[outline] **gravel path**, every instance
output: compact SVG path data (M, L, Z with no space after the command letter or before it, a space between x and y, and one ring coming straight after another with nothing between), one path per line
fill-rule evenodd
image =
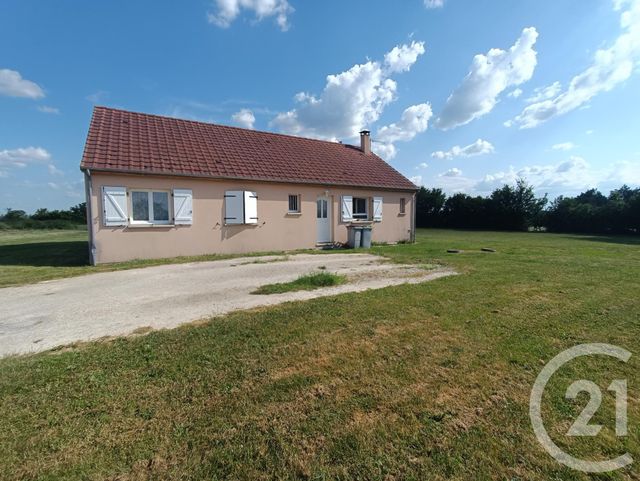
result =
M453 274L450 270L426 271L415 267L392 264L379 257L367 254L332 254L322 255L300 254L301 255L240 258L221 261L167 265L113 272L101 273L25 286L0 289L0 356L36 352L67 344L110 336L126 335L145 328L167 328L240 309L244 309L349 292L354 292L406 283L418 283ZM294 280L301 275L319 270L322 265L329 272L348 275L349 282L335 287L270 295L254 295L250 292L262 285Z

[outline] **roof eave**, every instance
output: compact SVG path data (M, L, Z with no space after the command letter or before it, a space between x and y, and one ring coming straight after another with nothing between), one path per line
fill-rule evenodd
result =
M80 169L82 171L91 170L91 172L98 172L131 175L147 175L171 177L180 177L204 179L217 180L236 180L260 182L312 185L361 188L370 189L380 189L388 191L398 191L415 192L419 190L418 186L408 187L374 185L332 182L330 181L277 178L273 179L239 176L215 176L203 174L200 175L191 173L161 172L139 171L135 170L115 169L101 168L91 167L81 164Z

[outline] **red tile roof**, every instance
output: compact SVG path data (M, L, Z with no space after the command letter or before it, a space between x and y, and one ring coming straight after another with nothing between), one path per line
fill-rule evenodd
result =
M417 190L416 186L375 154L366 155L357 147L337 143L159 116L95 106L80 168L86 170L189 176L352 186L405 190Z

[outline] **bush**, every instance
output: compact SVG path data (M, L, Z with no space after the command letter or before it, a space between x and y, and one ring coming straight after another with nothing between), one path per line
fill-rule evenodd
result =
M573 198L559 196L545 211L548 196L536 197L533 188L523 180L518 180L515 186L506 185L493 191L489 197L473 197L463 193L458 193L448 197L439 189L428 189L421 187L416 196L416 227L439 227L525 231L530 230L554 232L640 234L640 189L631 189L627 185L612 191L607 197L595 189L588 190Z
M558 197L545 213L544 222L550 232L568 232L606 234L640 234L640 189L631 189L627 186L622 186L621 188L613 191L606 197L594 188L573 198Z
M82 203L72 207L68 210L56 210L50 211L45 208L38 209L31 217L21 210L7 209L6 213L0 217L0 229L76 229L81 228L86 225L86 203Z

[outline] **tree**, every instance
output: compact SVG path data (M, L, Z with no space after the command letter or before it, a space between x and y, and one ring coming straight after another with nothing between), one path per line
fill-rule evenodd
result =
M25 211L21 210L15 210L7 207L6 212L2 218L3 221L16 221L29 219Z
M504 230L526 230L539 222L540 215L548 200L546 195L541 198L537 198L532 186L528 184L524 179L518 179L515 188L509 185L505 185L501 188L494 190L489 199L489 203L488 207L489 211L489 222L493 228Z
M625 185L611 192L608 197L593 188L573 198L560 197L554 201L545 213L545 224L548 230L558 232L597 233L601 234L622 233L627 234L640 233L640 189L632 189Z
M421 187L416 196L416 221L417 227L438 227L442 225L442 210L445 204L446 196L440 188L428 189Z
M457 228L487 228L487 199L479 196L473 197L463 193L457 193L447 199L443 211L444 222L446 226Z
M82 223L87 223L86 212L86 202L84 202L70 208L71 220L76 221Z

